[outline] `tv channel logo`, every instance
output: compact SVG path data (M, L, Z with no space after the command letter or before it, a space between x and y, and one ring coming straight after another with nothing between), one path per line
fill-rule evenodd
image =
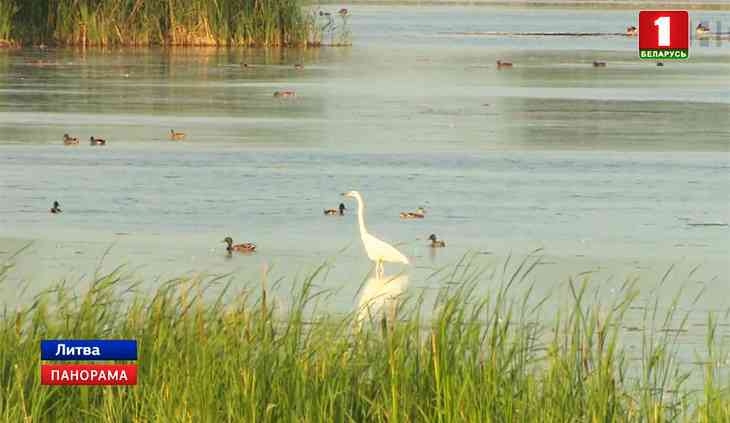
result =
M67 340L41 340L41 361L137 361L137 340L106 340L71 339ZM41 384L46 385L137 385L137 364L45 364L41 365Z
M640 11L639 16L639 58L646 60L684 60L689 58L689 16L687 11Z

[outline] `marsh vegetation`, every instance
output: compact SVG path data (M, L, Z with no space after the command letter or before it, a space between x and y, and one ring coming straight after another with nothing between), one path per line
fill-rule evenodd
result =
M0 321L0 413L4 421L375 421L401 422L530 421L555 422L578 421L648 422L683 421L716 422L730 419L730 407L723 341L714 316L708 321L707 353L694 370L703 374L695 386L688 384L689 373L677 363L675 333L688 323L676 303L651 305L643 315L643 331L630 340L624 328L628 310L641 301L636 284L628 281L614 301L602 303L589 297L591 281L586 278L570 281L571 302L555 314L544 312L543 300L533 297L530 287L535 261L529 257L497 276L469 259L433 275L442 279L441 289L431 301L421 294L407 294L363 322L356 311L347 315L330 313L323 306L329 294L316 286L326 273L324 266L292 284L291 294L276 298L274 285L264 277L240 290L232 277L186 277L163 282L151 295L142 293L139 284L129 282L121 269L96 278L82 294L62 281L17 310L5 310ZM49 387L39 385L39 340L56 338L131 338L139 340L139 383L135 388L103 387ZM638 356L627 349L629 343L639 344ZM477 288L487 283L492 287L481 294Z
M180 46L295 46L299 47L321 45L325 36L332 42L343 43L343 34L348 34L346 17L340 16L339 28L335 29L332 20L304 7L300 0L179 0L157 1L127 0L0 0L0 39L7 44L52 44L66 46L148 46L157 45Z

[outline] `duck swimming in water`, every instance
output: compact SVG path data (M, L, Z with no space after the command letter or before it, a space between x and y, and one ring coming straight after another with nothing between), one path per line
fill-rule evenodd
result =
M90 137L90 145L95 146L102 146L106 145L106 140L93 137Z
M634 36L638 35L638 29L634 26L628 26L626 30L626 35L629 36Z
M699 23L695 30L697 35L702 35L710 33L711 31L709 27L709 26L704 25L701 23Z
M185 133L179 132L175 132L174 129L171 129L170 134L170 139L173 140L177 141L182 140L186 137Z
M77 145L80 143L79 142L78 138L74 137L70 137L68 134L64 134L63 139L63 140L64 145Z
M293 91L277 91L272 95L276 98L295 97L296 95L297 94Z
M593 61L593 67L606 67L606 62L603 62Z
M229 253L235 252L248 253L254 252L256 249L256 245L252 243L234 244L231 237L227 237L222 241L227 244L227 248L226 248Z
M436 235L435 234L431 234L428 239L431 241L430 247L435 248L441 248L446 247L446 243L442 240L438 240Z
M422 219L424 218L426 213L424 209L420 207L414 212L401 212L400 214L400 218L403 219Z
M61 208L60 210L60 205L58 201L54 201L53 206L50 210L50 213L55 214L63 213L62 212Z
M346 210L345 204L341 203L340 204L338 208L339 209L325 209L323 214L329 216L340 215L340 216L344 215L344 210Z
M303 64L298 63L294 65L294 68L297 70L303 70L304 68Z
M499 69L509 67L509 68L513 67L513 63L509 62L501 61L502 60L497 60L497 68Z

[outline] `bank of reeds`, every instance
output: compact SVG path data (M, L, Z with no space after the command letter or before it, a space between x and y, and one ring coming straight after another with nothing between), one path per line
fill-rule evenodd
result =
M154 45L187 46L305 46L319 45L323 36L322 31L327 22L317 14L303 8L302 0L0 0L0 40L17 43L71 46L147 46Z
M8 422L54 422L69 421L260 422L283 421L330 422L718 422L730 420L729 380L719 370L724 364L717 322L710 320L704 382L692 390L676 360L676 339L662 331L668 326L687 322L670 303L666 313L646 312L644 326L651 329L627 342L623 323L638 294L635 284L627 283L616 300L603 304L588 295L588 280L570 282L571 302L558 313L544 313L543 302L518 286L527 285L528 261L497 281L475 265L466 263L442 273L443 288L434 300L413 294L373 323L358 326L353 315L341 316L316 308L328 295L315 287L323 272L317 272L296 284L283 307L260 281L236 294L233 280L182 278L161 284L152 295L143 295L118 272L99 277L80 295L61 282L24 306L4 310L0 323L0 420ZM133 338L139 340L139 384L135 387L48 387L39 385L40 340L56 338ZM630 358L627 343L640 345L639 358ZM486 282L493 288L478 294Z

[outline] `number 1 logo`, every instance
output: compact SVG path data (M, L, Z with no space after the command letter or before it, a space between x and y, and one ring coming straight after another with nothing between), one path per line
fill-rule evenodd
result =
M689 55L689 19L687 11L640 11L639 16L639 55L640 59L650 60L687 59Z
M658 28L658 45L661 47L669 47L671 44L670 31L671 19L668 15L655 20L654 23Z

